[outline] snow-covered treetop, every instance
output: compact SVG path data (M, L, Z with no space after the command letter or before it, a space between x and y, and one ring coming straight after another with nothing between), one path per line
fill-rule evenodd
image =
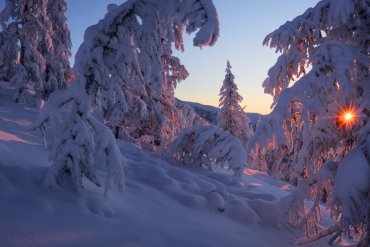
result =
M120 81L128 86L134 86L141 82L145 85L157 85L157 90L161 94L162 78L158 75L162 73L159 56L172 53L170 47L160 47L163 41L169 44L174 43L177 49L183 49L183 43L182 36L185 30L189 34L195 32L194 45L198 47L212 45L216 42L219 35L219 25L217 13L211 0L192 1L154 0L130 0L119 6L110 6L109 11L103 20L88 29L85 34L85 39L76 56L76 69L80 75L96 77L91 80L108 89L110 81ZM102 67L93 73L89 72L92 68L96 69L98 64ZM124 63L127 67L121 66Z
M75 69L77 73L77 81L82 82L94 105L102 111L103 118L112 126L124 126L130 129L130 134L135 138L139 138L144 135L153 135L158 143L171 138L179 128L178 122L174 117L174 89L179 81L187 77L188 73L176 57L172 56L172 43L178 49L183 50L183 43L182 36L185 31L189 33L195 32L194 45L198 46L213 45L219 35L219 25L216 10L211 0L192 1L154 0L130 0L119 6L109 5L106 17L96 25L90 27L86 30L84 41L76 55Z
M339 143L346 133L339 131L335 121L341 110L352 106L356 111L355 139L361 137L358 131L367 124L369 102L368 97L369 56L368 29L367 25L370 8L367 1L361 0L352 1L348 0L335 1L331 0L322 0L315 7L307 10L304 14L285 24L267 36L264 43L282 53L277 62L268 72L268 77L263 84L266 92L274 95L273 111L260 126L250 145L250 149L258 143L265 147L271 144L277 146L287 143L287 131L292 123L297 124L292 111L292 104L297 102L301 105L298 122L303 123L302 131L305 142L300 153L299 166L302 168L310 164L316 164L315 157L319 157L325 148ZM312 66L308 72L307 65ZM315 169L319 167L314 165Z
M367 20L370 10L368 1L364 0L340 0L336 1L330 0L322 0L313 8L309 8L304 14L299 16L283 25L278 29L266 36L264 44L276 49L276 52L283 52L276 64L269 70L268 77L263 84L266 93L274 95L274 104L275 106L282 91L294 82L294 80L306 74L307 65L311 64L314 69L318 67L314 65L319 65L318 69L323 70L333 65L344 71L351 63L362 64L368 71L368 64L364 56L368 51L368 33ZM347 56L348 50L356 47L352 56ZM339 86L346 86L346 82L338 79ZM320 50L316 51L319 44L321 46ZM353 58L354 54L357 57L355 62Z
M238 88L234 80L235 78L231 70L231 66L229 61L227 61L226 74L219 95L220 96L219 103L220 110L218 114L218 121L217 125L221 128L242 140L243 144L247 143L251 135L251 130L249 127L249 120L240 104L243 100L242 96L238 92Z
M220 108L227 107L237 107L242 102L243 98L238 92L238 88L235 82L234 81L235 77L231 71L231 67L232 68L229 61L227 61L227 65L225 78L223 82L223 85L220 91L220 95L219 106Z

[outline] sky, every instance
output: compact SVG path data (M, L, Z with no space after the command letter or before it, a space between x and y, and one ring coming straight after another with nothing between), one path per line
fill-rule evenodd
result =
M190 74L188 78L179 84L175 92L176 97L182 100L197 102L209 105L218 106L219 92L225 76L226 63L228 59L232 66L232 70L241 95L245 98L241 106L246 106L245 111L266 114L270 112L270 106L272 102L272 96L264 94L262 83L266 79L268 70L276 61L278 54L272 49L263 46L262 42L265 36L286 22L303 13L306 9L315 5L319 0L213 0L219 15L221 30L221 34L217 43L212 47L197 48L192 46L192 36L186 35L185 39L185 53L177 52L175 53L186 67ZM110 3L122 4L124 0L67 0L69 8L67 14L68 22L71 32L73 57L82 42L86 28L96 23L103 18L106 12L106 6ZM3 8L5 0L0 0L0 8Z

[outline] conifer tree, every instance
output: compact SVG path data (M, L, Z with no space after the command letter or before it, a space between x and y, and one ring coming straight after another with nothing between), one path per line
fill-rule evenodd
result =
M19 54L19 47L17 43L18 41L18 31L17 27L15 23L12 23L8 25L2 25L3 30L0 34L0 80L4 81L9 82L14 75L15 75L17 64L19 61L18 52Z
M65 15L67 8L67 4L65 0L48 0L46 9L48 18L52 24L51 35L53 49L45 54L46 63L45 76L44 74L45 85L43 98L47 98L49 94L56 90L64 89L72 82L74 75L70 66L69 60L71 56L71 49L72 45L71 41L70 32L67 23L67 19Z
M15 100L18 101L22 98L24 94L30 92L38 98L46 99L51 92L57 89L65 88L66 82L71 76L68 60L70 57L70 49L71 49L69 33L64 15L66 9L66 5L64 1L30 0L8 0L0 15L2 27L2 32L1 39L4 44L0 50L0 56L8 58L0 68L4 80L9 81L16 90Z
M241 139L242 143L246 145L251 135L251 130L249 127L249 120L240 104L243 100L242 96L238 92L238 88L234 80L234 76L231 71L231 66L228 60L227 65L225 78L223 82L223 85L220 91L220 105L220 110L218 114L218 126L233 135Z

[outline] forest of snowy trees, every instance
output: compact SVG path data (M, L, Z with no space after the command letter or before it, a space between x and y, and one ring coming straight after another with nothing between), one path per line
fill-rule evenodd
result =
M5 0L5 7L0 14L1 27L0 38L0 79L13 89L15 102L40 107L39 118L28 127L30 131L40 131L44 136L45 148L49 148L52 164L45 175L44 184L51 187L69 184L78 192L84 189L83 178L104 189L106 197L110 188L123 192L125 187L124 154L116 140L128 141L148 152L156 154L172 164L203 167L211 171L218 169L230 170L236 177L241 177L245 168L253 168L294 185L294 191L279 202L280 223L305 227L305 235L296 242L299 247L330 235L329 243L339 243L342 238L354 239L358 247L370 246L370 38L370 2L366 0L324 0L266 36L263 44L276 50L279 56L263 84L265 92L273 96L272 112L260 119L255 130L241 105L243 98L238 91L230 62L227 61L224 81L220 90L219 108L216 124L204 119L192 107L175 100L175 87L191 74L174 54L174 50L184 51L183 34L194 34L193 45L197 47L214 46L220 35L219 17L212 0L129 0L120 5L110 4L104 18L86 30L83 42L76 53L73 69L70 64L72 42L66 16L67 2L63 0ZM321 227L323 209L331 213L332 225ZM98 167L104 167L107 176L103 183L97 175Z

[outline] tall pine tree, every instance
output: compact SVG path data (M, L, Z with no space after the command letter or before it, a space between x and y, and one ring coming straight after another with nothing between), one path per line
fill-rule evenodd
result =
M18 41L18 29L16 23L12 23L7 25L2 25L2 31L0 34L0 80L3 81L9 82L16 72L17 65L19 61L18 52L19 54L19 47L17 43Z
M220 91L220 97L219 104L220 110L218 114L218 126L233 135L239 137L242 142L245 147L251 135L251 130L249 126L249 120L240 104L243 100L242 96L238 92L238 88L234 80L234 76L231 71L231 66L228 60L227 65L225 78L223 82L223 85Z
M30 92L39 98L46 99L54 90L61 89L66 87L66 82L71 76L71 72L68 60L70 56L71 43L65 17L66 5L65 1L29 0L7 0L5 7L0 14L2 28L1 39L2 46L0 50L0 56L7 59L0 66L0 74L3 80L9 81L16 90L15 100L19 101L26 93Z
M45 54L46 63L45 76L44 74L45 86L43 92L44 93L43 98L47 98L53 91L64 89L71 83L74 78L73 72L70 66L69 60L71 56L71 48L72 46L69 28L68 29L67 20L65 14L67 10L67 4L65 0L48 0L46 9L47 15L52 25L51 34L53 49Z

